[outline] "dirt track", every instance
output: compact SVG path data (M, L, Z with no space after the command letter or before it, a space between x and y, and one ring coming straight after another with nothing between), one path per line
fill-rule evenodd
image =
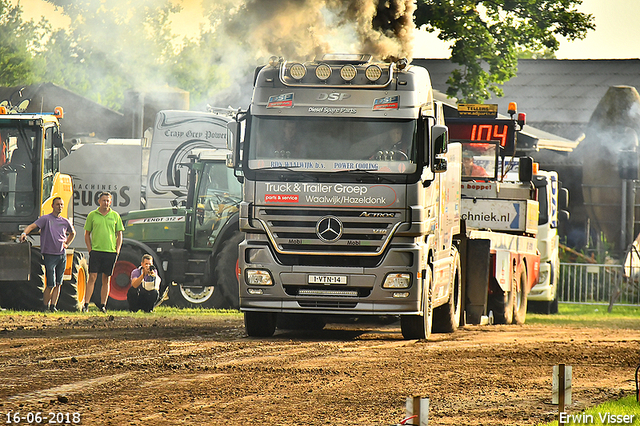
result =
M431 341L402 341L398 325L361 324L329 325L323 332L279 332L271 339L253 339L245 337L240 315L172 319L155 313L145 317L113 316L75 316L34 314L25 316L0 316L0 422L6 422L7 412L42 413L46 422L52 413L79 413L82 425L171 425L393 425L403 418L405 397L415 394L430 397L430 425L531 425L554 419L557 408L550 404L551 368L560 361L573 366L573 402L568 411L573 412L634 391L634 372L639 360L640 336L637 330L611 330L526 326L467 327L451 335L435 335Z

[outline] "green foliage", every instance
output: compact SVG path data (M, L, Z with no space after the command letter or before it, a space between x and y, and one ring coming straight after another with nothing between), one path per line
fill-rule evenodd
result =
M49 28L45 22L36 23L32 21L24 22L22 18L22 10L18 4L14 5L8 0L0 0L0 86L13 86L23 84L33 84L37 79L38 69L42 70L42 63L35 58L33 53L38 46L43 35Z
M192 103L200 108L240 75L252 75L248 63L255 64L259 56L293 48L311 52L315 47L297 44L301 38L285 36L267 28L261 32L267 34L257 41L247 35L248 18L257 22L272 21L264 15L278 8L248 8L247 4L226 0L210 0L202 3L208 22L196 39L178 43L170 27L172 16L181 9L174 0L47 0L70 18L69 28L55 30L44 20L38 23L23 21L19 3L15 6L8 0L0 0L0 84L7 86L40 82L52 82L114 109L121 110L126 90L151 91L170 85L190 92ZM575 8L581 0L511 0L504 2L472 0L418 0L414 21L428 31L440 30L440 39L453 43L451 60L460 66L449 78L447 94L468 102L480 102L503 93L499 86L516 74L518 57L551 57L558 47L557 35L570 39L583 38L588 30L594 28L592 16L579 13ZM301 18L314 11L313 19L324 19L317 10L300 8ZM326 42L312 32L306 35L312 40ZM338 2L328 2L327 7L337 7ZM226 90L240 92L240 85ZM286 37L291 46L282 47ZM346 14L343 19L356 19Z
M459 66L448 79L447 96L457 97L464 102L482 102L494 96L503 96L503 91L499 86L516 75L518 54L523 51L554 53L560 47L556 36L562 36L571 40L585 38L587 30L595 28L592 15L577 12L576 5L581 4L581 0L511 0L500 2L477 0L418 0L415 23L430 32L439 30L439 39L453 43L451 50L451 60Z

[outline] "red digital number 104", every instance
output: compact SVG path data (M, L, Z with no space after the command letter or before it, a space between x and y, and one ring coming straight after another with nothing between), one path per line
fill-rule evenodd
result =
M508 125L492 125L488 124L484 125L480 125L474 124L472 127L471 137L470 140L479 140L484 141L499 140L502 147L506 146L508 129ZM500 132L500 128L502 128L502 132Z

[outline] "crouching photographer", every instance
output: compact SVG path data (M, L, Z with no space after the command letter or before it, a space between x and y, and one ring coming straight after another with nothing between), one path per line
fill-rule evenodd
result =
M141 262L141 266L133 270L131 274L131 287L128 291L127 295L127 299L130 311L135 312L142 310L146 312L152 312L159 297L160 279L156 271L152 256L148 254L143 254Z

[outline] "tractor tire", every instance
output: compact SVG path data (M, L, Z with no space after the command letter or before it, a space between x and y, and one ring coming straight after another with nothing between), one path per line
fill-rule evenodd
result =
M59 298L57 304L59 310L75 312L81 309L83 303L88 277L88 263L83 253L75 251L73 255L73 263L71 266L71 276L69 280L65 280L61 286Z
M401 315L401 330L404 339L429 339L432 330L433 316L432 293L432 278L431 269L427 267L424 277L422 289L422 305L423 315Z
M249 311L244 313L244 317L245 331L249 337L271 337L275 333L277 318L277 314L268 312L257 312Z
M514 289L518 283L518 291L514 291L513 318L513 323L519 325L524 324L526 319L528 290L528 283L527 274L524 266L521 266L515 278Z
M131 285L131 272L140 266L143 253L138 247L127 246L123 246L116 261L110 283L110 291L106 306L108 310L129 310L129 305L127 299L127 293ZM99 274L94 291L94 297L98 287L102 287L101 274ZM100 295L99 290L97 293L99 301Z
M492 294L489 295L488 306L488 310L492 312L495 324L510 324L513 322L514 304L514 291L504 292L497 283L495 278L491 277L491 282Z
M453 255L454 259L452 265L452 273L451 277L452 281L450 288L449 299L445 304L434 309L433 314L433 321L432 328L434 333L452 333L456 331L460 323L461 311L461 300L462 284L460 261L459 253L456 249Z
M244 239L244 234L236 231L231 237L224 241L215 259L215 264L214 277L215 281L214 300L215 300L214 307L228 309L239 309L239 286L237 274L238 261L239 257L239 245Z
M180 308L212 308L214 300L214 287L212 286L200 288L195 288L184 286L181 284L171 284L169 290L168 305Z

